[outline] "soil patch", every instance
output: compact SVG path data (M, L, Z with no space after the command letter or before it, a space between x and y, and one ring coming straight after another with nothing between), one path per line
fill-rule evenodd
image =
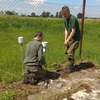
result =
M47 88L44 87L47 81L42 80L36 85L25 84L23 83L23 79L20 79L19 81L11 83L6 85L6 88L3 88L2 91L9 90L13 90L15 91L14 100L99 100L100 96L100 66L98 66L90 62L82 62L80 63L75 65L76 69L75 72L70 73L64 73L63 71L65 67L64 65L63 67L62 63L59 64L59 68L52 72L49 72L49 82Z

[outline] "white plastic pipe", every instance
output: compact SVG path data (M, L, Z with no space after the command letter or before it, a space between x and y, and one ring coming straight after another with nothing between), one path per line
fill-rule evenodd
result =
M21 56L22 68L22 76L24 73L23 62L23 58L22 54L23 56L22 51L22 47L24 40L22 36L21 36L19 37L18 38L18 43L21 44L21 48L20 46L21 52Z

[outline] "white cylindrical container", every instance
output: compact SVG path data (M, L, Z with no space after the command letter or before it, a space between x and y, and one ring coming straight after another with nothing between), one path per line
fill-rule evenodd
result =
M18 37L18 43L22 44L23 42L24 41L22 36L20 37Z
M43 42L42 43L43 47L45 47L46 48L48 44L49 43L45 41Z
M48 42L44 41L42 42L43 48L43 52L46 52L46 48L48 44Z

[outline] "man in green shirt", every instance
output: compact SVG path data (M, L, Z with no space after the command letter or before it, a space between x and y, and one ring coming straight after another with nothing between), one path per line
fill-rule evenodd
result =
M67 48L65 52L66 56L67 55L69 63L69 68L67 68L66 67L65 72L68 72L69 73L74 71L75 70L74 63L74 54L76 49L78 48L80 39L81 39L81 35L79 27L79 24L77 18L71 14L70 13L69 7L67 6L63 6L62 9L62 14L64 15L65 19L64 18L65 32L65 37L64 44Z
M47 65L45 59L43 55L43 47L41 42L43 39L43 33L39 31L34 34L34 39L32 39L28 44L27 42L26 49L25 57L24 61L25 67L24 79L24 83L27 84L29 83L34 85L35 83L36 85L37 80L42 79L40 78L44 78L46 77L46 73L44 69L42 67L43 64L46 68Z

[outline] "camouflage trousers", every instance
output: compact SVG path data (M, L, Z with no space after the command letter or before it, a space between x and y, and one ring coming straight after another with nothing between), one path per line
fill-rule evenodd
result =
M28 73L33 73L35 77L36 80L43 78L47 77L46 76L46 73L44 69L43 70L41 66L25 66L25 73L30 74Z
M78 47L79 45L79 41L71 40L70 40L67 46L67 48L65 52L65 53L67 56L70 63L74 63L74 57L75 51Z

